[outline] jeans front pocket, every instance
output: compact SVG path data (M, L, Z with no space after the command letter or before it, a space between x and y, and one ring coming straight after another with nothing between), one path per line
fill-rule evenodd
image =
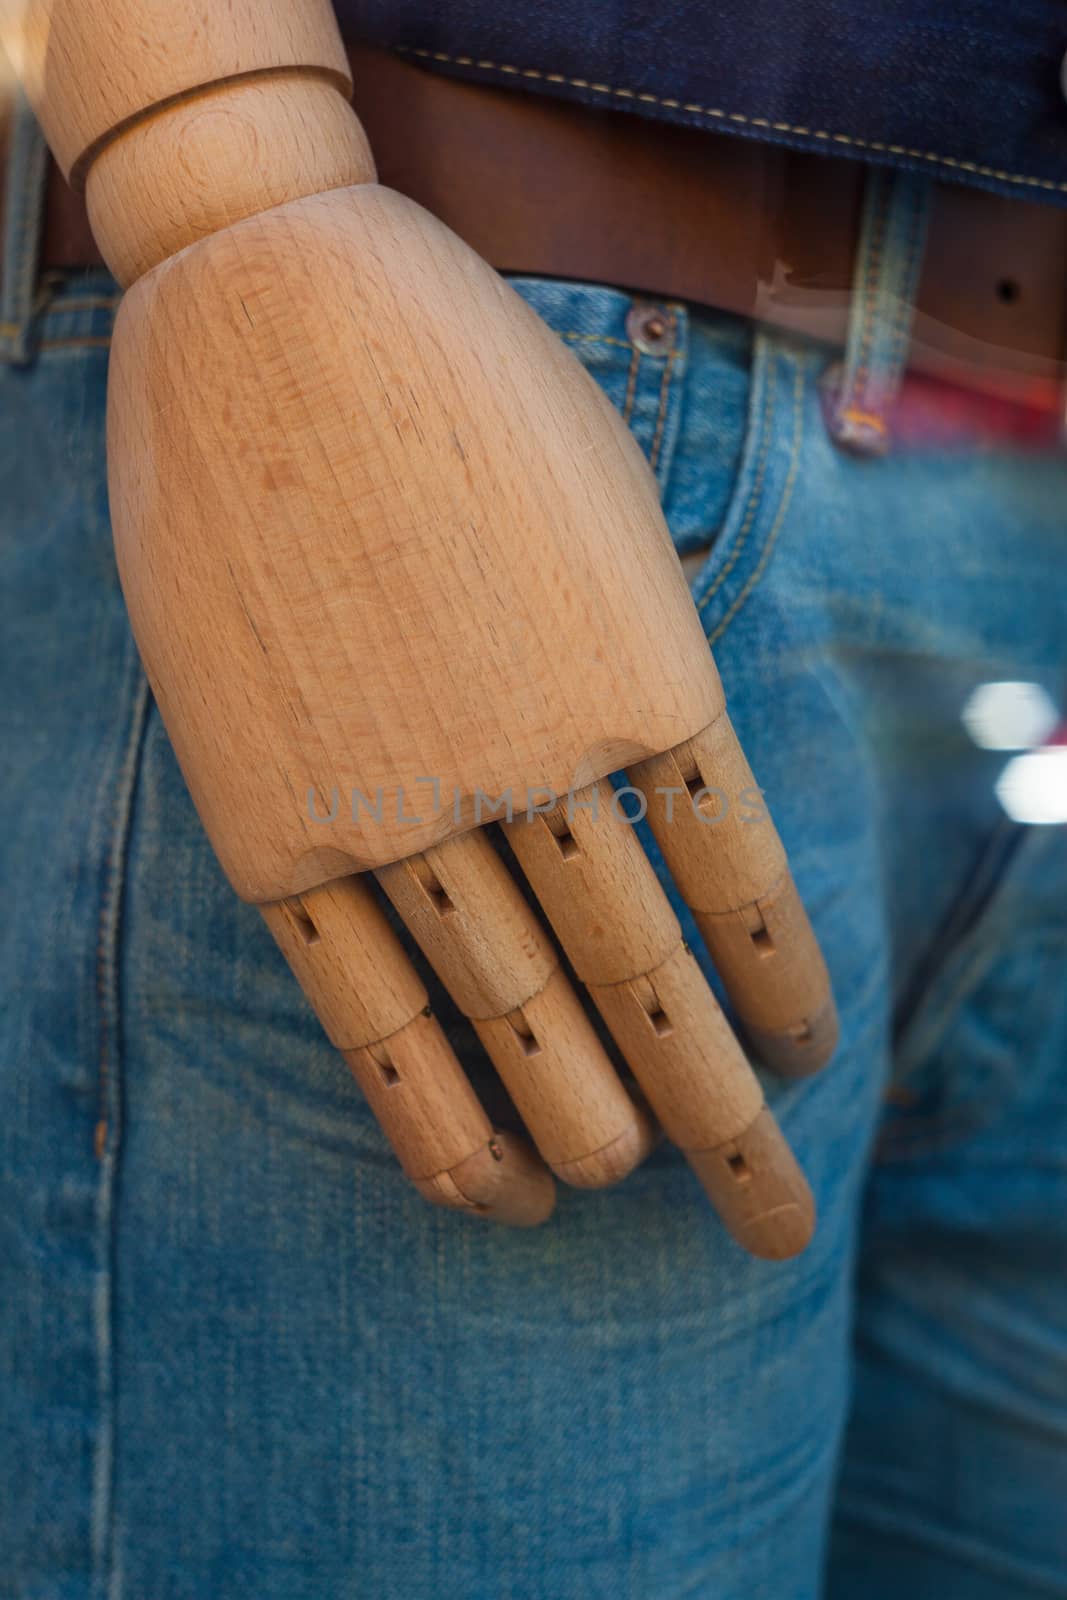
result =
M900 1006L894 1052L894 1084L891 1109L881 1135L881 1155L888 1159L918 1157L959 1146L1018 1112L1020 1131L1028 1128L1028 1107L1040 1117L1043 1154L1067 1157L1067 1087L1062 1070L1067 1046L1067 997L1062 978L1067 955L1067 854L1058 828L1021 826L1004 819L991 831ZM1002 1124L996 1134L1002 1145L1011 1135Z
M807 375L809 357L801 347L758 329L753 335L745 423L730 494L724 501L707 558L693 581L693 594L710 644L715 646L765 575L792 505L809 413ZM716 364L706 365L696 387L702 401L716 381Z
M638 297L605 286L516 277L511 284L575 354L620 413L646 457L655 476L668 525L680 557L708 548L728 521L741 482L753 412L751 405L753 336L748 322L725 314L698 311L678 303Z

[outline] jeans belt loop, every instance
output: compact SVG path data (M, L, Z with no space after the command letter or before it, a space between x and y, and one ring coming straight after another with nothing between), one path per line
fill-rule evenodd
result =
M40 311L38 272L47 183L48 157L46 142L26 97L19 89L13 107L5 194L6 198L0 266L0 358L18 366L32 362L36 351L36 330Z
M824 389L824 411L830 434L839 445L862 455L886 454L891 442L890 416L906 369L912 320L930 209L931 180L886 168L870 168L867 176L844 358L828 374Z

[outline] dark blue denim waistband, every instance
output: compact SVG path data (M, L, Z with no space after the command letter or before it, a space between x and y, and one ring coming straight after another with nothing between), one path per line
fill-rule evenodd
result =
M873 6L861 0L751 0L742 6L694 0L668 5L634 4L629 0L540 0L535 6L516 0L337 0L341 20L358 38L408 55L430 69L522 91L549 94L582 103L972 184L1017 197L1067 204L1067 109L1060 86L1060 65L1067 42L1063 8L1043 0L884 0Z

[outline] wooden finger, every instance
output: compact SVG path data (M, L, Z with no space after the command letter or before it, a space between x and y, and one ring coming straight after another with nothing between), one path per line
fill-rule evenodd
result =
M350 1067L409 1178L426 1198L443 1205L521 1227L544 1221L555 1203L551 1175L520 1141L495 1133L462 1068L429 1009L426 992L367 885L355 876L329 883L302 896L260 907L265 919L329 1036Z
M757 1053L776 1071L790 1077L804 1076L822 1067L836 1048L838 1024L827 968L788 867L785 852L726 712L693 739L630 770L630 781L646 798L648 820L681 895L689 905L740 1020Z
M605 1020L668 1136L684 1150L729 1229L753 1253L774 1258L795 1254L809 1239L814 1215L810 1192L796 1161L765 1106L760 1085L692 955L682 941L679 925L633 828L617 814L610 785L601 782L548 813L506 824L505 832L567 954ZM729 1163L739 1151L745 1154L744 1168Z
M644 1158L656 1138L650 1120L628 1095L558 962L555 950L492 844L480 830L474 830L378 871L378 880L458 1006L471 1020L545 1161L568 1183L595 1188L618 1180Z
M651 973L631 981L589 991L634 1070L668 1137L682 1148L731 1234L752 1254L780 1260L798 1253L809 1241L814 1225L814 1207L809 1187L762 1094L760 1086L692 954L680 943L671 957Z

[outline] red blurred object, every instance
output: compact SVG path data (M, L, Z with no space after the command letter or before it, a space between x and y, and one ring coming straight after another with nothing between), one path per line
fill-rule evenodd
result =
M1042 452L1064 449L1063 395L1045 381L1035 382L1032 396L1022 401L972 389L920 374L907 374L890 417L893 446L918 449L973 448L984 444L1001 447L1008 445Z

